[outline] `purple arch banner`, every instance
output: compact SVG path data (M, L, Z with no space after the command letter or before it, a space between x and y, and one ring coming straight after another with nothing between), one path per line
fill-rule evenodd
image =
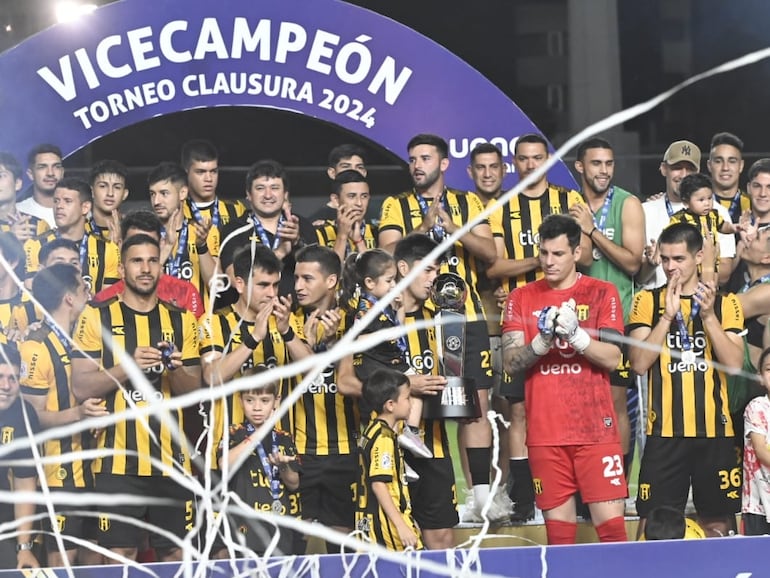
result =
M517 135L538 130L525 114L489 80L449 51L411 29L368 10L334 0L163 0L125 0L104 6L78 20L53 26L0 55L0 108L5 112L0 147L23 159L30 148L40 142L56 142L67 156L102 136L147 119L184 110L222 106L253 106L291 111L329 122L364 136L405 159L407 140L418 132L431 132L443 136L451 146L447 182L465 188L471 185L465 171L470 147L486 140L500 146L508 162ZM566 166L558 164L549 176L557 183L575 184ZM259 127L238 126L232 130L245 130L260 138Z

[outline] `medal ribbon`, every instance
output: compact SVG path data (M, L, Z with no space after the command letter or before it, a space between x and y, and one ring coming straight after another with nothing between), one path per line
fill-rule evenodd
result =
M87 274L87 265L88 243L89 233L87 229L80 243L79 250L79 258L81 266L81 270L82 274ZM55 234L56 238L62 238L60 232L59 234L58 229Z
M182 258L187 246L189 227L189 222L185 219L182 225L178 240L178 246L176 254L173 260L168 263L169 276L178 277L178 273L180 269Z
M676 313L675 319L678 326L678 330L682 344L682 351L692 351L692 344L681 310ZM695 300L691 298L691 310L690 319L693 320L698 316L700 305Z
M187 202L194 220L199 224L203 224L203 217L196 203L188 196ZM212 208L211 219L212 228L218 228L220 220L219 204L218 197L215 197Z
M68 337L64 332L60 330L52 319L46 316L45 323L49 328L56 336L63 346L68 356L72 353L72 346Z
M435 242L441 242L445 236L445 231L439 218L436 223L433 227L431 236ZM416 196L422 216L424 217L427 215L429 208L427 201L417 192ZM446 197L446 192L442 192L442 194L437 198L432 201L435 202L440 202L447 213L449 214L449 209Z
M674 213L674 211L671 203L667 195L668 194L664 194L664 200L666 209L669 217L671 217Z
M272 466L269 462L268 458L263 447L261 439L256 445L256 449L265 475L270 482L270 489L273 501L278 501L280 496L280 478L277 466ZM277 454L278 450L275 431L272 431L272 453ZM249 424L248 430L251 434L254 430L253 425Z
M259 220L255 214L251 214L251 218L254 228L260 239L263 245L274 251L277 249L280 244L280 238L277 229L272 245L270 242L267 233ZM283 215L281 215L278 222L278 229L283 225L285 220Z
M364 312L373 307L378 301L378 299L369 293L362 292L358 305L358 310ZM382 312L393 326L397 327L400 325L395 312L389 304ZM400 336L396 341L398 348L404 356L408 350L408 345L405 336Z
M606 222L608 214L612 201L614 194L614 186L612 186L604 200L603 206L600 210L600 217L597 223L594 213L594 223L598 230L603 234L605 233Z

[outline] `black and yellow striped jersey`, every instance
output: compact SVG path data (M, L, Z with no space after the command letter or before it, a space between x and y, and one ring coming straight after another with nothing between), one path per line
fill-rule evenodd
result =
M35 330L18 346L21 358L20 381L21 391L26 396L44 396L46 411L59 412L75 407L77 403L71 391L71 360L67 348L56 333L46 324L39 329ZM48 486L56 488L93 488L93 478L90 461L79 459L68 459L58 462L54 461L45 463L44 468ZM44 445L44 453L47 458L70 456L88 448L90 444L89 432L82 432L73 435L46 441Z
M550 214L567 214L571 205L584 203L580 192L549 183L547 188L539 197L531 198L519 193L506 203L498 206L490 217L490 224L494 236L503 240L504 254L497 256L507 259L516 260L538 256L538 230L544 218ZM539 268L513 278L502 279L502 286L507 292L543 277L543 272Z
M354 452L360 426L360 415L357 401L351 397L342 395L337 388L337 366L333 364L325 368L313 381L294 406L294 435L298 453L322 456L333 455L348 455ZM299 336L305 332L303 328L307 315L300 307L294 314L292 328ZM345 330L344 316L337 330L338 339ZM301 382L302 376L297 376L297 383Z
M435 329L431 327L419 330L411 329L407 335L408 346L407 359L411 369L417 374L430 375L439 375L439 365L436 353L437 349ZM424 432L424 442L436 458L450 457L450 453L444 420L423 420L420 427ZM422 321L431 321L435 315L435 310L428 304L419 310L405 313L404 325L409 326Z
M441 264L441 272L452 272L464 279L468 287L465 309L465 314L468 321L484 319L484 311L482 302L477 289L477 273L482 263L458 242L449 250ZM378 226L380 231L395 230L406 236L419 227L423 220L423 216L418 198L418 192L408 191L385 199L382 206L381 218ZM461 226L478 216L484 209L482 202L474 192L464 192L447 188L442 195L443 201L454 224ZM486 220L481 223L487 224Z
M13 311L25 301L24 294L20 291L13 296L7 299L0 299L0 344L4 344L8 343L7 332L16 329L16 325L14 322Z
M419 531L413 518L408 487L405 480L403 455L396 442L396 434L386 422L375 418L367 427L358 443L359 453L359 479L356 485L356 529L366 537L390 550L399 551L405 549L396 527L390 520L372 491L372 482L381 482L386 484L391 498L406 523L418 537L417 549L421 549L422 545Z
M38 236L42 235L48 231L50 231L50 227L46 221L36 216L23 213L19 213L19 216L26 217L33 226L34 226L35 230L34 236ZM13 223L6 220L0 219L0 232L12 232Z
M221 199L217 197L214 202L204 206L196 206L197 212L202 218L212 222L207 241L210 253L214 256L218 256L220 243L220 233L222 226L226 225L246 213L247 208L243 202L239 200L234 201L230 200ZM183 214L185 219L189 220L193 220L193 212L191 208L192 199L188 197L188 201L183 204Z
M137 312L126 306L119 296L104 302L87 306L79 320L74 335L75 347L71 357L89 357L97 361L103 368L111 368L120 364L124 355L132 356L138 346L156 347L160 341L172 342L182 354L184 366L196 366L200 364L197 321L194 314L159 301L150 312ZM168 468L181 468L190 473L189 453L185 441L174 439L168 426L155 415L133 419L124 419L106 428L98 447L111 450L111 454L94 462L94 473L111 473L116 475L159 476L169 474L151 462L150 457L162 463ZM106 396L106 408L110 414L121 414L135 405L139 409L170 399L173 395L169 380L169 371L160 363L144 372L152 392L148 396L128 382ZM182 410L170 410L170 415L181 431L183 427Z
M728 404L726 374L712 366L715 355L699 314L692 318L690 314L692 302L691 296L681 296L681 313L691 347L696 356L694 363L689 363L679 357L672 356L672 351L681 355L684 343L677 320L672 321L657 362L648 370L648 417L646 429L648 435L660 437L694 437L703 438L732 437L734 432ZM641 327L654 328L665 311L666 286L650 290L643 290L635 296L628 327L629 332ZM725 332L739 333L743 331L744 319L741 306L734 294L717 297L713 308Z
M714 199L727 210L733 223L738 223L741 215L746 211L751 211L751 197L745 192L739 190L733 197L725 198L714 194Z
M716 209L712 209L707 215L698 215L693 213L686 209L682 209L671 215L669 224L682 223L687 223L696 227L700 230L701 234L705 236L711 234L715 240L725 221L721 214Z
M28 294L25 292L20 302L12 307L11 318L11 328L16 330L23 335L31 324L38 322L43 321L44 317L44 313L42 309L33 303L29 298Z
M233 307L227 307L210 317L206 317L200 321L200 354L204 364L209 362L205 359L210 352L220 353L224 356L238 348L242 344L241 335L246 332L253 332L254 322L243 321ZM212 384L212 401L210 418L212 441L212 468L217 469L216 451L224 434L224 429L234 423L241 423L245 419L239 392L224 398L215 394L218 384ZM291 362L282 336L275 323L275 319L271 317L268 322L268 339L263 340L231 380L241 377L244 372L255 367L264 366L268 368L283 366ZM284 418L280 424L281 429L292 431L291 419ZM288 393L288 385L283 382L280 393L283 399ZM302 338L302 332L297 332L298 338Z
M85 236L86 247L81 261L82 273L91 294L95 294L119 280L120 249L117 244L104 240L100 237L90 233ZM54 230L28 240L24 243L25 259L25 279L31 279L40 267L38 258L40 250L45 244L57 238L57 234ZM83 241L77 240L79 247Z
M316 231L319 245L328 247L333 249L337 238L337 226L335 221L326 221L323 225L316 227ZM378 232L377 228L368 223L364 225L362 238L368 251L377 247L377 238ZM346 254L353 252L358 252L354 242L349 239Z

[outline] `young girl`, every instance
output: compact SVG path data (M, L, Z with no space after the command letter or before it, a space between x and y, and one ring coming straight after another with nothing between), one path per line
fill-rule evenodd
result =
M770 393L749 401L744 413L745 442L743 468L742 517L743 531L745 535L770 535ZM757 366L760 381L766 390L770 392L770 347L761 353Z
M391 255L379 248L359 254L353 253L346 260L342 278L342 294L341 303L345 306L352 321L347 327L359 322L374 305L395 287L397 271L395 263ZM397 339L383 341L365 351L354 354L353 363L357 378L365 383L375 369L383 367L397 370L407 374L411 372L407 357L407 340L405 336ZM432 458L432 453L421 439L419 427L422 411L422 399L413 398L411 410L403 432L398 439L400 445L418 457ZM362 336L398 326L399 322L393 307L389 305L359 334Z

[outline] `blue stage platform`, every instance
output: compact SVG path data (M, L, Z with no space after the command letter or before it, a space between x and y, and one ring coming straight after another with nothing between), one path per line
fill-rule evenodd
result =
M478 558L473 558L468 550L426 552L400 556L401 562L379 559L373 561L368 555L323 555L271 560L265 564L249 561L211 563L205 571L195 565L183 569L179 564L148 564L141 569L118 566L86 567L73 569L75 578L131 578L196 576L210 578L235 576L264 577L320 578L349 576L353 578L411 576L423 578L438 576L499 576L523 578L598 578L602 577L641 578L695 577L700 578L764 578L770 575L767 554L770 543L770 537L731 537L698 540L543 547L491 548L478 550ZM0 578L67 578L66 570L0 571ZM418 568L423 560L444 566L446 571L440 573L430 569ZM463 570L463 562L470 559L478 561Z

